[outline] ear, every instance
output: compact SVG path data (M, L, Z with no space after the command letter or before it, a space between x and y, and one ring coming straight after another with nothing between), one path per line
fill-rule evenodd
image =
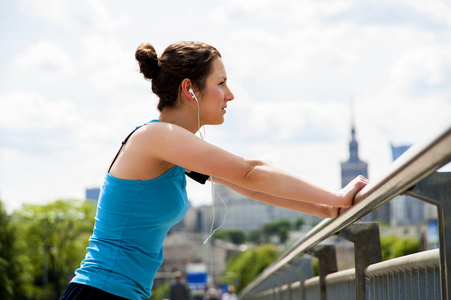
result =
M190 99L192 99L194 98L190 91L188 90L193 89L194 89L191 80L188 78L186 78L182 81L181 86L181 94Z

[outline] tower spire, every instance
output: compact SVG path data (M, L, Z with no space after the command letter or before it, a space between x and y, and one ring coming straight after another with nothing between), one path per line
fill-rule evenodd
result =
M358 144L356 138L355 119L354 102L355 101L351 100L351 108L350 106L351 112L351 140L349 144L349 152L350 154L349 161L355 162L360 161L360 160L358 156Z

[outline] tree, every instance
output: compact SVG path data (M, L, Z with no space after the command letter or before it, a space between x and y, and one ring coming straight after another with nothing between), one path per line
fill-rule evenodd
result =
M254 230L249 231L247 238L248 241L256 244L260 244L262 240L262 234L261 230L256 229Z
M268 242L269 242L271 237L276 236L279 238L280 243L284 243L287 240L289 232L290 231L292 227L292 223L287 219L283 219L281 220L275 221L264 224L262 228L262 233L267 243Z
M233 229L229 230L221 230L215 233L214 236L215 238L224 240L229 241L234 244L239 245L243 243L246 239L245 235L243 231L238 229Z
M301 217L299 218L297 218L294 222L294 228L296 229L300 229L305 223L304 219Z
M402 238L392 235L382 236L380 241L381 243L381 248L382 256L383 260L388 260L394 258L416 253L420 251L420 241L408 237Z
M17 230L11 220L11 217L6 212L2 201L0 199L0 299L8 300L9 299L20 299L26 298L25 287L27 280L25 269L25 265L18 249Z
M24 243L22 251L28 256L31 268L30 273L33 277L33 287L31 291L35 299L46 298L58 299L66 288L70 276L79 265L84 256L86 248L89 244L88 239L92 231L95 212L95 207L91 202L75 200L58 200L45 206L31 205L25 206L14 214L15 221L20 231L20 238Z
M253 280L268 266L276 260L279 255L278 251L276 249L275 245L269 244L265 244L243 252L238 253L227 262L226 273L229 274L234 274L234 276L229 276L229 280L238 282L227 282L237 284L237 292L241 291L245 287Z
M160 300L169 299L170 289L170 285L167 283L163 283L165 284L162 284L152 290L152 294L150 298L152 300Z

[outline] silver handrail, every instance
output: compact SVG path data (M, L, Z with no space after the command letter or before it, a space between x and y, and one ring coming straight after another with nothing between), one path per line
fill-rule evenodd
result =
M242 298L256 288L271 275L287 264L300 254L305 252L324 240L373 211L378 207L387 202L396 196L402 194L412 188L420 181L446 164L451 161L451 123L446 130L424 142L416 144L407 151L394 162L384 177L378 180L372 181L363 189L355 197L357 203L340 216L334 219L325 219L310 231L305 237L301 238L281 256L278 260L268 267L252 282L240 293L240 298Z

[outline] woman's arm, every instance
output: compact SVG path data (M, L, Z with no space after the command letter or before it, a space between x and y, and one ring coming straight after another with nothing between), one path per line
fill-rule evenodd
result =
M368 182L362 177L357 178L349 187L338 192L332 192L312 184L301 178L274 166L258 160L249 160L233 154L206 142L181 127L168 123L160 122L149 125L134 138L141 140L138 144L147 155L200 173L207 174L215 178L220 178L237 186L253 191L274 196L280 198L339 207L350 207L354 196Z
M220 178L213 178L213 182L224 185L248 198L262 202L275 206L281 207L292 210L308 214L317 216L323 218L333 218L338 216L338 208L336 207L313 203L311 203L282 198L260 192L252 191L236 185L226 181Z

